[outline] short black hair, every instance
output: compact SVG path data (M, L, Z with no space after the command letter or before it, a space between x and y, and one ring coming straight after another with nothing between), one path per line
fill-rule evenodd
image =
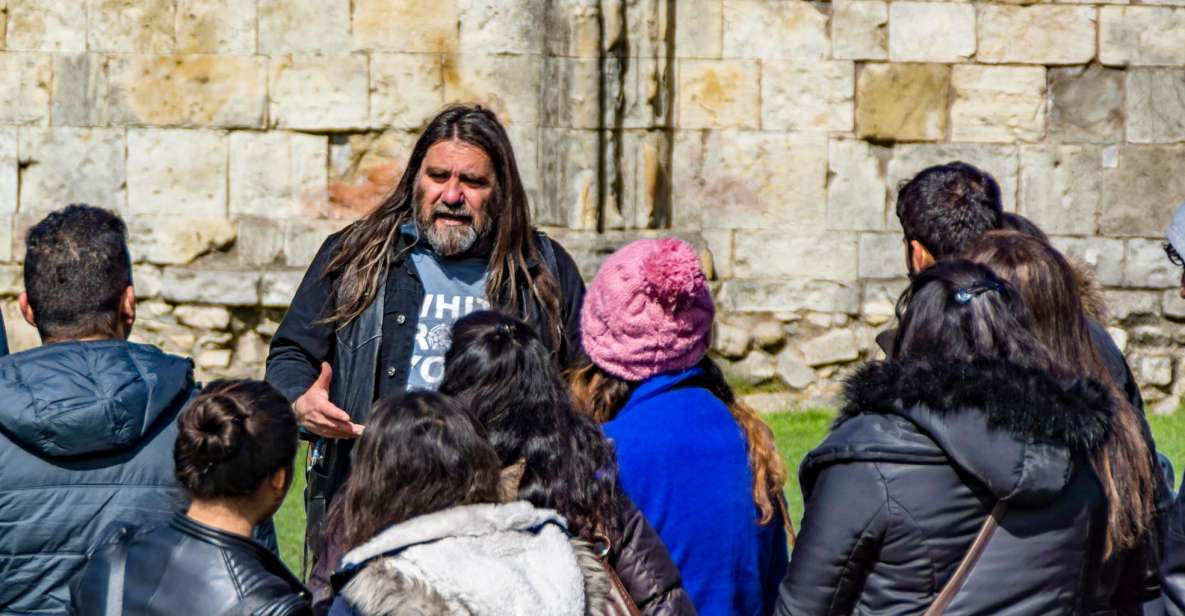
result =
M958 257L977 239L986 232L1000 227L1002 208L999 185L991 175L969 164L956 161L922 170L899 189L896 210L907 241L916 240L926 248L936 260Z
M119 303L124 292L132 283L131 262L127 244L126 224L113 212L83 204L72 204L48 215L27 232L24 268L25 290L42 339L56 339L114 335L117 328Z

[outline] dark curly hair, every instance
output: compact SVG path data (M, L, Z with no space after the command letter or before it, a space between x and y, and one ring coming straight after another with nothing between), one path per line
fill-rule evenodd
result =
M1001 224L1002 206L1000 188L991 175L969 164L962 162L952 162L942 165L926 168L902 185L898 192L896 211L906 239L918 241L938 260L957 257L967 250L971 243L988 231L999 228Z
M565 383L552 354L532 327L516 318L489 310L471 314L455 324L440 391L457 398L483 426L504 468L523 460L524 467L517 494L538 507L554 509L567 518L572 532L591 542L618 535L623 497L618 485L615 452L598 425L574 412Z
M266 382L255 380L219 380L211 383L192 399L178 419L179 430L174 450L175 475L180 485L195 499L212 499L242 497L254 494L266 479L280 469L287 469L290 482L298 443L298 432L296 419L286 398Z

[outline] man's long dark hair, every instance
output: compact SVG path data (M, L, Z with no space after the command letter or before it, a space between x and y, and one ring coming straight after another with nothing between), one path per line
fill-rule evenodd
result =
M480 106L453 105L431 120L415 144L403 173L393 192L371 213L344 230L334 253L322 275L326 280L335 280L333 310L324 321L340 328L359 316L374 300L386 275L389 257L403 224L414 221L417 204L415 200L417 180L428 149L437 143L455 139L479 148L489 157L495 173L495 184L489 201L484 206L494 225L488 265L487 298L491 305L512 314L525 315L528 307L523 304L532 300L543 309L538 326L547 333L547 342L557 349L564 337L558 281L548 267L537 267L533 273L528 264L542 262L540 250L531 222L528 202L508 135L492 112Z
M346 550L359 546L390 526L418 516L460 505L497 502L500 464L496 455L467 412L454 401L434 392L412 392L397 402L386 398L376 403L363 434L353 452L351 471L328 515L328 536L343 536Z
M1019 289L1032 316L1033 332L1051 353L1054 362L1106 384L1120 406L1112 426L1112 434L1093 462L1108 499L1108 530L1107 553L1132 547L1150 530L1156 510L1155 497L1156 486L1153 448L1145 438L1141 418L1108 371L1091 333L1082 302L1078 276L1069 261L1049 244L1031 236L1011 231L989 232L971 247L967 257L990 268Z
M617 465L614 451L598 425L573 411L564 381L549 352L535 331L521 320L492 311L480 311L460 319L454 327L452 345L448 352L440 391L457 399L482 425L504 468L523 461L523 473L517 489L518 497L539 507L555 509L568 519L572 532L592 543L619 535L623 496L617 483Z

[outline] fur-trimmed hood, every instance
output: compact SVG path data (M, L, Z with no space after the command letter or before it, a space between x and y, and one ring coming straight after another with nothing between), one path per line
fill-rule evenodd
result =
M539 613L572 616L586 616L587 566L567 535L564 519L552 510L538 509L523 500L511 503L462 506L418 517L392 527L345 555L340 572L352 574L340 593L359 616L394 614L468 614L486 616L522 616Z
M971 475L1001 500L1036 504L1054 498L1068 481L1074 469L1107 440L1116 403L1106 386L1086 378L1063 383L1046 372L996 360L965 362L934 359L903 362L873 362L862 367L845 382L845 404L830 434L803 462L799 472L804 494L808 494L818 473L829 464L857 461L875 461L920 464L951 464Z

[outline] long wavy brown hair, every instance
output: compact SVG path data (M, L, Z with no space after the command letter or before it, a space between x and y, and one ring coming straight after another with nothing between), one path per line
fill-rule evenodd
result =
M1076 373L1094 378L1109 387L1121 408L1113 421L1111 436L1092 462L1103 485L1108 505L1108 529L1105 556L1136 546L1151 529L1156 511L1156 491L1155 464L1139 413L1127 399L1109 372L1092 337L1082 302L1078 276L1068 260L1049 244L1031 236L1012 231L996 231L986 234L969 249L968 258L989 267L1019 290L1032 316L1032 331L1051 353L1054 362Z
M700 383L727 406L746 437L749 463L753 476L752 496L760 514L759 523L765 525L773 520L787 479L787 469L778 451L772 431L754 410L737 398L716 363L706 356L698 363L705 376ZM637 384L612 375L591 362L586 362L568 373L573 402L578 411L601 423L612 420L625 405Z
M542 263L540 248L531 222L528 201L508 135L493 113L484 107L473 105L452 105L433 118L415 143L404 172L394 190L373 212L352 224L343 231L333 255L322 274L323 279L334 280L333 310L323 321L340 328L357 318L374 300L386 276L389 259L402 225L414 220L416 187L423 162L430 147L442 141L458 140L481 149L490 159L496 175L491 200L485 206L495 228L489 255L487 297L492 306L540 324L551 349L558 349L563 339L563 323L558 280L544 265L533 269L529 265ZM543 310L541 315L525 314L532 299Z

